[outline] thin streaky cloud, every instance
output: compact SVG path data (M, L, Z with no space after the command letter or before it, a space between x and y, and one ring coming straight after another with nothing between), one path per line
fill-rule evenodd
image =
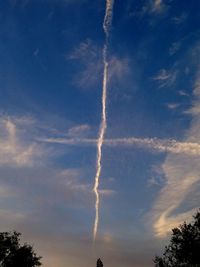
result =
M175 83L177 76L177 72L173 70L170 70L162 69L153 77L151 78L159 83L159 87L162 88L171 86Z
M179 25L185 22L188 16L186 13L183 13L178 16L176 16L171 19L172 23L177 24L175 25Z
M131 73L130 63L128 57L120 57L112 56L109 61L109 71L108 75L109 83L116 84L114 83L118 83L118 84L123 81L123 82L128 79Z
M200 183L199 172L200 174L199 159L200 159L199 154L196 154L196 157L192 158L187 156L182 153L176 155L170 152L162 166L163 173L165 177L165 183L158 196L150 213L150 217L152 221L153 228L156 236L161 238L167 235L171 230L173 228L177 226L184 221L190 220L192 216L197 210L198 206L195 207L195 203L182 211L181 207L183 207L187 200L188 195L192 201L193 197L194 199L195 193L198 189L197 185ZM199 109L200 97L200 69L197 74L196 80L194 84L194 88L193 93L196 99L194 101L191 110L191 115L193 115L191 126L187 133L185 140L184 147L191 148L191 140L194 142L198 142L200 135L199 127L200 117L200 112L195 111Z
M179 207L183 204L187 196L192 193L195 189L196 185L199 181L199 157L194 159L189 158L183 155L175 155L169 154L165 162L162 166L163 172L165 176L165 185L161 190L158 197L155 202L153 208L151 212L151 216L153 220L153 228L156 236L161 238L167 235L171 230L173 228L177 226L185 220L188 220L194 212L194 209L182 212L178 211Z
M87 39L83 41L76 47L74 49L71 53L65 56L66 60L70 60L81 59L85 61L87 61L89 59L93 58L93 59L97 57L98 54L100 54L99 47L98 47L94 44L92 40L87 38Z
M178 94L181 96L185 96L188 97L189 95L189 94L182 90L180 90L179 92L178 90Z
M102 61L101 48L94 42L91 39L87 38L87 39L81 42L76 46L74 48L71 52L66 54L65 57L66 61L78 62L80 66L79 65L79 70L77 74L72 77L72 84L73 84L78 87L86 89L89 88L94 88L94 85L98 84L101 78L102 70Z
M71 136L75 137L74 136L78 137L82 136L86 134L90 131L90 126L87 124L80 124L82 125L77 125L73 127L70 128L67 133L67 136Z
M160 182L154 177L150 177L152 178L148 179L147 183L147 187L159 186L160 184Z
M169 103L165 105L167 106L167 108L172 110L176 109L181 105L178 103Z
M184 154L194 156L199 156L200 154L200 144L196 142L180 142L173 139L164 139L164 140L156 138L139 138L131 137L129 138L125 138L105 139L103 143L103 144L107 146L111 146L115 147L120 146L136 146L160 152L170 152L174 154ZM84 138L73 138L69 139L59 138L38 138L37 141L49 143L55 143L59 144L68 145L80 146L85 145L87 146L96 145L97 141L97 139Z
M177 53L181 46L181 42L179 41L175 42L173 42L170 47L169 50L169 55L172 56Z
M165 4L163 0L148 0L142 8L141 12L140 12L142 16L146 15L147 14L154 15L158 14L157 15L164 13L168 10L168 6Z

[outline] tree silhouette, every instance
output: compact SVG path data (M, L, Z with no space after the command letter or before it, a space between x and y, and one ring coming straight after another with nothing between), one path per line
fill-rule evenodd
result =
M33 251L33 247L27 244L25 244L21 246L19 242L20 242L20 236L21 234L15 231L13 232L4 232L0 233L0 266L3 267L32 267L41 266L40 260L42 258L35 255L37 254Z
M177 228L173 228L171 239L169 245L165 247L165 250L162 257L156 256L154 260L155 267L200 267L200 212L197 212L192 223L186 224L185 222Z
M103 263L100 258L97 260L97 267L103 267Z

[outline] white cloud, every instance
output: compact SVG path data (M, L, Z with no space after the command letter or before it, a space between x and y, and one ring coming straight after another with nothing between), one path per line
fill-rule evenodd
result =
M179 155L179 156L172 155L168 155L166 160L162 167L164 172L166 181L164 186L161 191L152 211L153 216L154 224L153 224L156 235L161 237L166 235L172 228L179 225L184 220L188 219L187 215L191 215L194 210L182 213L176 212L192 189L196 184L199 180L199 173L200 169L198 165L199 157L191 159L186 156Z
M36 143L32 142L28 142L24 140L23 136L20 135L21 133L19 129L17 127L17 123L21 122L20 121L8 117L6 118L2 118L1 116L0 121L1 134L0 137L0 165L19 166L17 167L24 166L30 166L34 164L43 154L41 147L39 147ZM21 123L23 120L22 118ZM27 119L26 122L27 124Z
M175 83L177 75L177 72L172 70L161 69L153 78L153 80L158 81L160 89L161 88L165 87L169 87L171 86Z
M200 98L200 70L197 76L198 76L198 77L195 83L195 88L194 86L193 94L196 98L196 99L193 104L191 108L190 108L186 111L185 112L186 114L190 114L194 116L194 117L196 121L199 117L200 111L199 96Z
M173 17L171 20L174 24L179 25L183 23L184 23L188 16L186 13L183 13L178 16Z
M166 104L167 108L173 110L173 109L177 109L180 105L179 103L170 103Z
M130 70L130 66L128 58L121 58L114 56L110 58L109 65L109 69L108 73L110 82L113 83L118 83L122 80L126 79L127 75L129 75L131 71Z
M164 9L166 9L166 5L165 5L163 0L154 0L152 3L152 12L163 12Z
M77 86L84 89L92 88L97 84L98 84L101 78L103 64L102 66L102 52L100 48L91 40L90 39L86 39L86 40L80 43L70 54L66 55L66 59L69 60L78 60L80 65L80 70L75 74L73 79L73 83Z
M153 176L147 180L147 185L148 187L159 186L160 184L161 183L157 180L159 179L157 179Z
M174 155L171 153L169 153L162 167L163 173L165 176L165 184L156 200L152 210L150 214L153 222L153 226L156 236L161 237L167 235L172 228L177 226L181 223L186 220L191 220L193 215L199 206L199 200L192 201L196 194L195 194L198 189L197 185L200 183L200 164L199 166L200 155L196 155L196 156L192 158L182 154L178 155ZM200 100L200 71L198 72L194 88L194 94L196 98L191 109L191 113L193 117L190 129L188 130L184 140L184 142L188 143L193 142L199 142L200 138L200 114L199 110ZM190 198L190 203L186 210L183 209L184 203L189 196Z
M73 127L69 129L67 135L70 137L80 137L85 135L88 134L89 130L90 132L90 126L87 124L81 124L83 125L78 125Z
M109 189L100 189L99 192L101 195L106 196L112 196L117 193L116 192L116 191Z
M66 55L66 60L78 60L80 64L80 69L74 77L73 81L75 85L81 88L93 88L102 83L103 67L103 60L102 56L103 52L103 48L98 46L90 39L86 39L86 40L80 43L70 54ZM114 56L110 58L109 63L108 76L110 84L111 83L119 84L122 81L128 81L127 77L130 73L130 67L129 61L127 57L120 57Z
M179 41L177 42L172 43L169 49L169 55L171 56L175 54L176 54L176 52L180 49L181 45L181 42Z
M170 152L174 154L184 154L190 156L199 156L200 154L200 144L198 141L194 142L190 141L191 142L180 142L172 139L168 139L148 138L140 138L130 137L128 138L127 138L104 139L104 141L103 145L108 146L118 147L123 146L135 146L140 147L146 149L150 149L154 151L161 152ZM48 143L56 143L66 145L72 145L79 146L86 145L90 146L92 145L96 145L97 141L97 139L84 138L68 138L70 139L64 138L41 138L37 141Z
M99 48L93 43L91 39L86 39L86 40L82 42L76 47L75 48L69 55L66 55L66 59L81 59L85 61L90 60L92 58L96 58L98 53L99 53Z
M198 115L200 114L200 106L192 106L192 107L184 112L185 114Z
M178 95L185 96L189 96L189 94L182 90L181 90L177 92L180 94Z
M177 208L175 207L177 206L171 206L168 210L164 211L154 224L154 228L156 232L156 236L161 238L166 236L173 228L177 227L185 221L189 222L190 220L191 222L192 217L195 213L197 210L198 209L193 209L187 212L182 213L175 216L171 216L170 213Z
M143 7L141 13L142 15L149 14L160 14L164 13L168 10L168 6L165 4L164 0L148 0Z

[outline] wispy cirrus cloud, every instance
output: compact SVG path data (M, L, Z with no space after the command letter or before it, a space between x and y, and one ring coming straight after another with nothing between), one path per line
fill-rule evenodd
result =
M159 87L161 88L168 87L172 86L175 82L177 77L177 71L173 70L161 69L152 79L158 82L159 83Z
M171 19L172 23L177 24L175 25L179 25L185 22L188 17L188 16L185 12L183 13L178 16L172 17Z
M92 88L97 85L101 84L103 69L102 47L96 45L91 39L87 39L82 42L76 47L72 51L72 52L66 55L66 60L78 61L80 65L80 68L74 76L73 83L77 86L81 88ZM130 73L130 63L127 57L110 56L109 63L108 77L110 83L119 83L122 81L126 81L127 77Z
M187 210L183 209L185 203L188 196L192 199L195 197L195 193L198 188L200 181L199 175L200 169L199 165L200 155L196 155L193 159L187 156L182 154L176 155L169 153L162 167L163 173L165 176L165 184L161 190L158 197L155 202L150 216L152 220L154 230L157 237L162 237L166 236L171 229L177 226L184 221L191 220L192 216L198 207L193 203L198 203L198 201L190 201L191 204L188 204ZM185 137L184 142L199 142L200 138L200 132L199 128L200 118L200 112L197 112L199 106L200 100L200 71L198 70L193 92L195 99L191 108L189 112L193 115L191 126L187 133Z
M172 110L176 109L181 105L178 103L168 103L166 104L167 108Z
M143 15L148 14L161 14L165 13L168 9L168 5L166 4L164 0L148 0L142 8L141 14Z
M66 60L78 61L80 66L78 71L77 72L74 76L73 81L74 84L79 87L84 89L91 88L99 82L101 77L103 65L102 64L102 53L100 48L90 39L87 39L82 42L76 47L72 51L72 52L66 55Z
M181 206L185 201L187 196L190 195L191 198L193 193L194 194L197 183L199 183L199 174L200 169L198 165L199 160L199 156L192 159L182 155L177 156L170 154L167 158L165 162L162 166L162 169L165 176L165 184L161 191L160 190L159 196L156 201L151 214L153 221L153 226L156 236L163 237L167 235L171 230L173 228L177 226L185 220L190 220L192 215L196 209L197 210L198 206L194 208L190 206L188 211L181 211Z
M94 44L92 40L88 38L89 39L87 39L79 44L69 55L66 55L66 59L82 59L83 61L87 60L94 59L96 58L99 52L99 48Z
M110 58L109 65L109 79L111 83L119 83L123 80L124 80L129 76L131 72L129 59L125 57L120 58L115 56L114 56Z
M0 126L1 130L0 139L0 165L19 166L32 166L43 154L41 147L37 146L36 142L31 142L25 141L21 135L20 136L21 133L17 126L17 121L8 117L5 117L0 119ZM24 124L28 122L24 120Z
M179 90L178 92L180 96L183 96L188 97L190 95L188 93L182 90Z
M169 50L169 55L172 56L177 53L181 46L181 41L176 41L178 42L173 42L170 47Z
M100 189L99 192L101 195L106 196L112 196L117 193L116 192L115 190L107 189Z
M160 182L153 176L151 177L147 180L147 187L159 186L160 184Z
M82 137L88 134L91 128L88 124L80 124L82 125L77 125L73 127L70 128L67 133L67 136L75 138L73 137Z

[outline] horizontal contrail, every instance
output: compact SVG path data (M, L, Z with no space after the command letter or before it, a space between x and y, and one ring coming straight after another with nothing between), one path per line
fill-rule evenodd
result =
M103 144L106 146L118 147L119 146L128 146L126 147L135 146L140 147L144 149L148 149L159 152L168 152L176 154L185 154L193 156L200 156L200 143L192 142L182 142L172 139L145 138L141 138L130 137L128 138L103 139ZM96 145L98 141L98 139L86 138L72 138L68 139L62 138L39 138L38 141L68 145L79 146L87 146Z

